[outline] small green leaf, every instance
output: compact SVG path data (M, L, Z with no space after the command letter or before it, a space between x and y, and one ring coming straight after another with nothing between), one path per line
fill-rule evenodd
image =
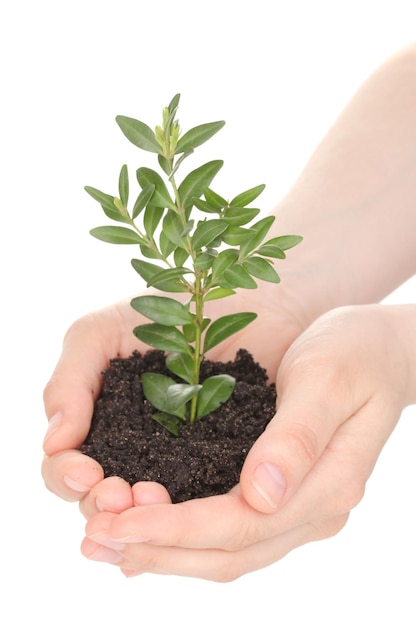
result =
M124 164L121 169L119 177L119 193L122 204L126 209L128 205L129 193L129 181L127 165Z
M238 195L230 202L230 206L245 207L252 202L262 193L265 188L264 183L248 190Z
M194 267L196 270L205 271L209 270L212 266L215 256L208 252L205 252L201 254L197 254L197 256L194 263Z
M152 418L174 436L178 436L180 431L181 420L178 416L170 415L166 413L157 413L152 415Z
M281 279L271 264L265 259L258 257L249 257L244 261L242 265L249 273L251 275L262 280L274 283L279 283Z
M113 226L103 226L101 227L97 227L91 230L90 233L93 237L105 242L115 244L140 244L144 243L143 239L134 231L125 227Z
M202 386L203 385L197 384L192 384L194 385L179 383L170 386L167 391L167 397L169 412L175 413L182 410L181 409L188 402L196 395L197 395Z
M193 200L194 206L200 210L201 211L208 213L213 213L217 214L221 213L221 209L215 208L205 200L203 200L199 198L194 198Z
M152 238L157 227L162 217L165 210L164 208L155 205L149 202L144 212L143 221L143 225L147 235L150 238Z
M254 289L258 286L246 269L240 264L236 263L223 272L222 276L216 281L220 286L227 288L233 288Z
M150 127L136 119L118 115L116 120L120 128L129 141L141 149L155 153L161 153L161 148L157 141L154 133Z
M165 208L177 209L171 198L166 186L160 175L152 169L145 167L141 167L136 172L137 179L142 189L146 188L149 184L154 185L155 189L151 199L152 204Z
M200 418L210 413L215 410L225 402L231 395L235 385L235 379L228 375L224 374L222 375L212 376L204 381L201 389L198 394L197 411L197 417Z
M192 237L192 244L195 251L205 246L207 246L226 230L228 226L223 220L217 219L211 219L213 220L199 222Z
M269 216L260 220L256 223L250 226L250 230L254 231L248 240L241 244L240 249L240 259L243 260L247 255L261 244L263 240L270 228L275 219L275 216Z
M149 184L144 187L137 198L135 204L133 208L132 215L133 221L147 205L150 201L155 189L155 185Z
M274 258L285 259L286 255L284 251L277 245L273 244L266 243L260 247L256 250L256 254L262 255L262 256Z
M141 375L141 381L144 395L154 407L160 411L172 414L184 419L185 419L185 412L183 408L173 411L170 407L168 397L168 390L172 385L176 384L174 380L167 376L157 373L149 372Z
M182 221L179 215L173 211L168 211L163 221L163 231L168 238L177 246L183 244L184 230L184 226Z
M190 353L190 348L183 334L176 327L170 327L154 323L152 324L145 324L134 328L133 332L137 338L153 348L165 351L173 351Z
M238 251L233 249L227 249L220 252L214 261L212 269L212 280L214 284L228 268L235 264L238 258Z
M214 208L219 212L227 205L227 200L222 197L211 189L207 188L204 192L204 196L206 201Z
M284 251L296 246L303 241L303 237L295 235L285 235L283 236L279 236L271 239L265 242L265 245L276 245Z
M131 300L131 305L135 310L153 321L166 326L175 326L192 323L193 318L187 307L176 300L167 297L146 295L136 297Z
M146 283L152 279L152 277L159 273L163 269L158 265L153 264L139 259L132 259L131 263L136 272L137 272Z
M211 138L215 134L225 125L225 121L217 121L219 122L206 123L193 128L186 132L179 141L176 148L175 153L187 152L196 148Z
M257 317L256 313L243 312L233 314L224 316L214 321L208 328L205 336L204 347L204 354L211 349L226 339L233 334L243 329Z
M169 239L163 231L163 228L160 233L159 242L160 250L164 258L167 259L170 255L171 253L177 249L177 244L176 244ZM178 264L182 266L182 263Z
M223 219L229 224L233 226L241 226L251 221L260 213L260 209L241 207L234 206L234 207L231 206L224 210Z
M185 353L176 352L172 352L167 355L166 360L166 365L171 372L191 384L193 380L194 372L194 363L193 359L189 354Z
M218 287L211 290L205 295L204 299L205 303L207 301L219 299L227 297L236 293L233 289L227 289L220 287Z
M182 278L186 274L193 273L190 269L182 267L163 269L159 273L154 275L149 279L147 283L147 287L155 286L161 289L161 284Z
M92 197L99 202L106 216L113 220L125 223L129 223L130 221L128 214L126 210L118 208L115 203L116 198L115 197L100 191L92 187L87 186L83 189Z
M229 226L229 228L223 233L222 238L224 242L228 245L233 246L238 246L242 244L247 241L247 239L253 235L255 231L251 231L251 229L244 228L239 226Z
M223 165L223 161L216 160L205 164L189 173L181 183L178 190L183 206L186 209L192 206L193 198L199 198L210 184Z

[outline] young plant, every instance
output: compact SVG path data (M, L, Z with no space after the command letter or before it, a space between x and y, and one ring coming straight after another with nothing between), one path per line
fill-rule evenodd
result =
M129 210L130 183L127 165L123 165L119 176L117 197L88 186L84 188L100 205L108 218L123 225L102 226L91 230L91 234L102 241L117 244L137 244L143 258L131 260L133 267L147 285L162 292L187 294L186 303L161 295L142 295L131 300L132 307L151 321L135 328L133 332L143 342L166 353L166 366L176 379L156 373L144 373L141 378L144 394L157 411L154 418L176 436L183 421L191 423L216 409L230 397L236 380L227 375L213 376L200 383L200 365L209 350L245 327L257 317L254 312L239 312L212 320L205 317L204 308L207 301L232 296L237 288L253 289L257 287L257 279L277 283L281 280L272 265L273 259L284 259L286 250L298 244L302 237L291 235L265 239L274 220L272 216L254 221L261 210L250 206L265 188L262 184L237 195L230 202L213 190L210 185L224 163L219 160L211 161L193 170L178 183L177 173L184 160L199 146L208 140L225 125L222 121L199 125L182 134L176 115L180 98L178 93L163 111L162 124L153 130L141 121L120 115L115 119L124 134L137 148L156 154L163 177L156 171L143 166L136 170L136 176L140 189Z

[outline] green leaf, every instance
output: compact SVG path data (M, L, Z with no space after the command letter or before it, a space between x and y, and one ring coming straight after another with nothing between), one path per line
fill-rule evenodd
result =
M115 221L126 223L130 222L130 220L127 211L119 209L115 204L115 200L114 196L112 196L92 187L87 186L83 189L93 198L99 202L106 216Z
M250 226L250 230L254 232L253 233L248 240L241 244L240 249L240 259L243 260L246 256L249 253L259 246L263 240L270 228L275 219L275 216L269 216L260 220L256 223Z
M158 274L153 275L147 282L147 287L155 286L159 289L169 291L169 289L163 289L163 285L170 283L174 284L186 274L193 273L190 269L182 267L174 268L165 269L161 270ZM172 291L176 291L173 288ZM183 289L184 291L187 289Z
M171 253L177 249L177 245L168 238L162 229L160 233L159 242L160 250L164 258L167 259L170 255ZM179 263L180 266L183 263Z
M184 380L189 383L192 383L194 374L194 363L193 359L190 355L186 353L176 352L172 352L167 355L166 360L166 365L171 372Z
M279 236L271 239L265 242L265 245L276 245L284 251L289 249L297 245L303 241L303 237L295 235L286 235L282 236Z
M225 121L219 121L217 122L207 123L193 128L186 132L179 141L176 148L175 153L182 153L196 148L208 140L220 130L225 125Z
M137 272L146 283L150 280L163 269L158 265L153 264L139 259L132 259L131 263L136 272Z
M113 226L102 226L90 230L90 234L94 237L105 242L115 244L140 244L144 243L142 238L134 231L125 227Z
M205 295L204 299L205 303L207 301L219 299L227 297L236 293L233 289L227 289L220 287L218 287L211 290Z
M260 247L256 250L256 254L262 255L262 256L274 258L285 259L286 255L284 251L277 245L273 244L266 243Z
M215 208L206 201L199 198L194 198L193 200L194 206L200 210L201 211L208 213L213 213L217 214L221 213L221 209Z
M170 208L174 210L177 208L171 198L166 186L160 175L155 171L146 167L141 167L136 172L137 179L142 189L146 188L149 184L154 185L155 189L151 199L152 204L165 208Z
M203 385L197 384L191 384L178 383L170 386L167 391L167 398L168 402L169 412L175 413L180 410L188 402L196 395L197 395L202 386Z
M132 259L131 263L136 272L140 275L143 280L147 283L151 282L159 273L167 271L159 266L139 259ZM162 282L161 277L157 277L158 283L158 289L162 291L174 293L186 292L187 290L186 286L180 282L177 278L178 277L166 276ZM182 276L183 272L179 275Z
M168 238L177 246L183 244L184 230L184 226L182 221L179 215L172 211L168 211L163 221L163 231Z
M245 207L252 202L262 193L265 188L264 183L248 190L238 195L230 202L230 206Z
M209 270L212 266L215 256L209 252L205 252L201 254L197 254L194 264L195 270L205 271Z
M182 333L176 327L170 327L163 325L154 323L152 324L145 324L134 328L133 332L137 338L156 349L167 351L173 351L190 353L190 348Z
M157 141L154 133L151 128L142 122L133 118L118 115L116 121L127 139L136 146L144 150L159 154L162 152L161 147Z
M223 219L229 224L233 226L241 226L251 221L260 213L260 209L251 208L243 207L231 206L224 210Z
M136 200L135 204L133 208L132 215L133 220L139 215L142 210L146 207L150 200L153 194L155 189L155 185L149 184L144 187L138 196Z
M216 160L207 163L194 170L187 175L180 185L178 190L182 205L186 209L192 206L193 198L199 198L210 184L223 165L223 161Z
M165 210L164 208L155 205L151 203L149 203L144 212L143 221L143 225L148 236L148 237L152 238L157 227L162 217Z
M240 264L236 263L223 272L222 276L216 281L220 286L233 289L236 288L251 289L255 289L257 286L256 282L253 280L247 270Z
M166 326L175 326L192 323L193 318L187 307L176 300L167 297L146 295L131 299L131 305L135 310L153 321Z
M192 237L192 245L195 251L205 246L207 246L226 230L228 226L223 220L217 219L211 219L213 220L199 222Z
M204 196L206 201L214 208L219 212L227 205L227 200L222 197L211 189L207 188L204 192Z
M233 246L238 246L246 242L248 238L255 233L249 229L238 226L229 226L229 228L223 233L222 238L224 242L228 245Z
M238 258L238 251L233 249L227 249L220 252L214 261L212 269L212 280L214 284L228 268L235 264Z
M121 169L119 177L119 194L123 207L127 208L128 204L129 194L129 181L127 165L124 164Z
M168 391L171 386L176 384L174 380L167 376L157 373L149 372L141 375L141 381L144 395L154 407L160 411L172 414L184 419L185 419L185 412L183 408L181 409L172 410L169 404Z
M184 419L176 416L161 412L161 413L152 414L152 418L174 436L178 436L180 431L181 419Z
M231 395L235 385L235 379L228 375L224 374L222 375L212 376L204 381L201 389L198 394L197 411L197 417L200 418L210 413L215 410L225 402Z
M265 259L258 257L249 257L243 262L243 266L249 273L251 275L262 280L274 283L280 283L280 277L270 263Z
M243 312L233 314L224 316L214 321L208 328L205 336L204 347L204 354L211 349L226 339L233 334L243 329L257 317L256 313Z
M177 248L174 253L174 258L175 266L183 266L189 256L189 254L185 249L181 248Z

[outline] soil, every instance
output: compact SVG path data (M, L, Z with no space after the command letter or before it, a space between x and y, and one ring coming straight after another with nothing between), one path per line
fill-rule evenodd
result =
M253 358L249 352L240 349L234 360L227 363L204 361L201 368L201 381L212 375L227 373L234 376L237 382L230 399L218 409L190 426L183 424L179 436L175 437L151 418L154 409L143 395L140 380L141 373L152 371L175 377L164 366L165 355L161 351L152 350L142 355L137 351L127 358L113 358L103 374L103 387L96 403L90 431L85 441L79 449L102 465L106 477L117 476L125 479L131 485L139 481L156 481L165 485L174 503L192 499L225 493L237 484L244 461L252 445L263 431L275 413L276 393L274 384L269 383L264 369Z

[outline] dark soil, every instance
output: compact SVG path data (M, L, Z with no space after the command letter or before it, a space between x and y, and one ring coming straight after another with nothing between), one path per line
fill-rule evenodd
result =
M141 374L148 370L174 376L165 368L163 352L152 350L142 355L136 351L128 358L114 358L103 375L103 388L96 404L90 431L80 450L98 461L104 469L105 476L120 476L132 485L139 481L157 481L165 486L174 502L225 493L238 483L240 471L251 446L263 431L275 412L276 394L274 385L268 383L266 372L259 364L255 363L250 353L244 350L238 352L234 361L225 363L204 361L201 370L201 381L212 375L227 373L235 377L237 382L230 399L217 410L199 420L192 426L184 424L178 437L172 435L150 417L155 410L143 396L140 380Z

